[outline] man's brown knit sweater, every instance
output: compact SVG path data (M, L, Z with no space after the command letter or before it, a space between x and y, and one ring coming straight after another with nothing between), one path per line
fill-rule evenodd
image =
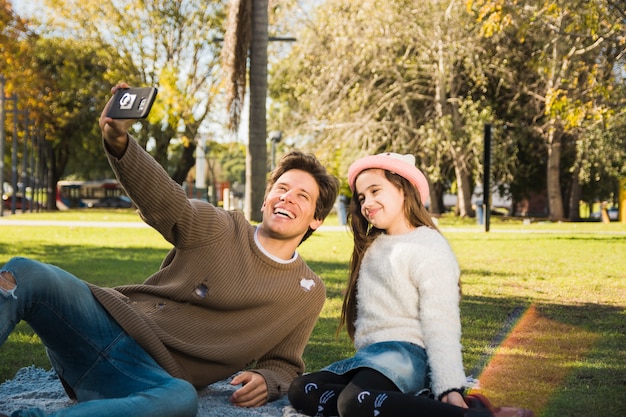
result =
M270 401L284 394L292 380L304 370L302 354L325 300L325 285L298 255L293 262L284 263L271 259L259 249L254 239L255 227L249 224L242 214L218 209L205 202L188 200L183 189L171 179L158 163L131 138L125 154L119 159L109 155L109 160L119 180L137 206L144 221L158 231L174 246L162 263L161 268L142 284L124 286L111 289L91 286L92 293L126 331L132 336L173 376L186 379L199 388L229 376L242 369L250 369L263 375L267 383Z

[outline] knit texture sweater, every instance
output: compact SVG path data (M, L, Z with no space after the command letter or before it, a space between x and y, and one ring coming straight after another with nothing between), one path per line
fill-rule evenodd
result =
M419 227L414 231L400 235L379 235L367 250L363 258L357 285L357 319L355 323L355 347L358 349L371 344L384 341L404 341L414 343L426 349L430 367L433 393L437 396L451 389L462 388L466 381L462 360L460 312L459 304L460 300L459 282L460 272L456 258L444 237L437 231L427 227Z
M188 199L183 189L171 179L158 163L131 138L123 156L118 159L109 154L109 161L118 179L136 205L143 220L159 232L173 247L163 261L161 267L142 284L121 286L114 289L90 286L95 297L125 330L171 375L187 380L197 387L202 387L227 377L242 369L252 370L261 374L267 383L270 401L285 394L292 380L304 372L302 354L325 301L325 287L321 280L298 255L292 262L280 262L271 258L260 249L254 239L255 229L241 213L219 209L206 202Z

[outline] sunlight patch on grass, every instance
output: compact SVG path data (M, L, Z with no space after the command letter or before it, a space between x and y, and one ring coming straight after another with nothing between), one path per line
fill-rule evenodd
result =
M592 348L599 338L598 334L569 325L544 318L535 306L531 306L524 314L498 349L479 377L480 385L479 391L488 396L495 405L511 405L531 408L538 415L571 372L577 368L577 364Z

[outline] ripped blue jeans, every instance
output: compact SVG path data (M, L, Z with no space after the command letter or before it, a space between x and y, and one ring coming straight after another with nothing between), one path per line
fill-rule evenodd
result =
M0 412L14 411L10 417L35 416L73 417L77 416L102 417L142 416L149 417L196 416L198 406L197 392L191 384L184 380L173 378L122 329L93 296L85 283L69 273L57 267L24 258L13 258L0 269L0 346L7 339L9 334L20 320L26 321L39 336L45 346L52 365L58 374L73 391L78 402L52 414L46 414L40 409L34 408L26 410L0 410Z

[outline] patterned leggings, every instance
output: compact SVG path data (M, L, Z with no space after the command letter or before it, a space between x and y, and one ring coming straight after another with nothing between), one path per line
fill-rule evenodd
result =
M299 412L309 416L322 417L338 416L343 417L369 416L388 417L464 417L468 410L424 396L411 395L400 392L393 382L377 371L367 368L361 368L344 375L339 375L326 371L322 371L304 375L293 381L288 393L288 397L293 407Z

